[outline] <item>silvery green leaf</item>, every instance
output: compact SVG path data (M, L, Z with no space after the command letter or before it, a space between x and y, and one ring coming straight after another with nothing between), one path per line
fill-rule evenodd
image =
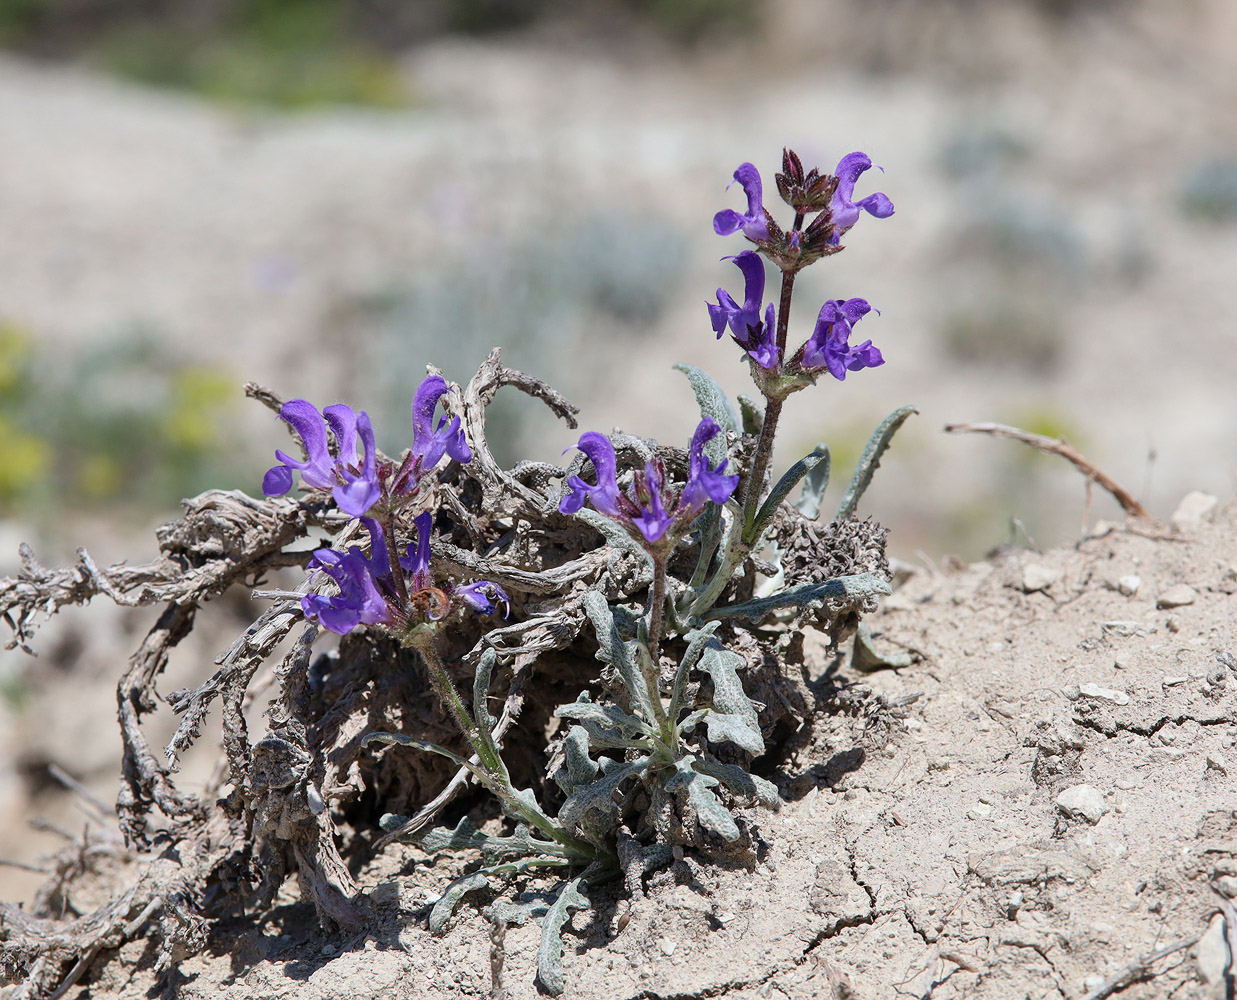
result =
M577 725L571 727L564 741L566 771L570 787L564 790L569 793L576 788L595 779L600 766L589 755L588 733L583 727Z
M755 755L761 755L765 749L763 741L758 731L749 726L747 719L737 714L725 714L707 710L703 717L709 741L715 743L728 741Z
M479 768L453 752L437 744L427 741L417 739L403 734L380 732L373 732L363 737L362 746L374 743L392 744L411 747L445 757L460 767L465 767L474 773L479 773Z
M436 827L417 832L413 839L426 853L433 854L447 850L478 849L486 837L465 815L454 829Z
M654 718L650 695L642 677L632 661L632 648L622 640L615 623L614 613L603 595L596 591L589 591L582 600L587 614L593 625L599 645L597 658L614 666L630 695L632 707L646 719Z
M867 625L860 623L854 639L851 663L853 668L862 672L871 672L881 669L898 669L911 666L915 658L907 651L885 654L875 648L871 631Z
M627 713L615 705L602 705L590 702L575 702L559 706L555 711L555 716L576 719L584 723L590 732L596 732L604 737L607 730L611 731L613 737L621 741L630 740L639 735L651 735L653 731L647 724L637 717Z
M762 504L756 516L753 526L748 533L751 538L758 537L759 533L773 516L779 506L786 498L797 483L815 470L823 467L823 477L827 484L830 464L830 453L825 445L818 445L814 451L797 462L780 478Z
M562 963L562 928L569 918L571 912L587 908L591 905L587 897L580 891L580 887L594 867L590 867L584 874L566 883L548 910L542 922L542 933L538 950L537 965L537 978L543 988L552 995L557 996L563 992L564 982Z
M649 760L646 756L636 761L620 766L593 782L576 789L563 804L558 813L558 821L565 826L571 826L589 811L601 810L605 815L609 815L613 807L612 794L623 781L644 771L648 766Z
M742 393L738 398L741 413L743 430L744 434L755 436L759 435L763 422L763 407L751 397Z
M432 907L428 921L429 930L435 933L441 931L464 895L470 892L489 887L489 879L486 871L478 871L458 878L449 884L440 898Z
M713 622L689 632L685 636L689 644L680 663L675 676L671 704L669 713L671 718L676 718L682 706L685 691L690 672L694 669L702 654L706 644L716 630L720 626L720 622Z
M714 690L712 702L714 710L722 714L736 715L743 719L753 732L760 733L757 714L745 692L737 670L745 666L746 662L743 657L725 647L714 637L707 644L701 660L701 667L711 675Z
M889 445L894 434L911 414L915 414L919 411L913 406L905 406L893 412L876 429L864 450L850 484L840 503L834 518L839 521L853 517L859 502L870 483L884 452Z
M573 515L584 521L601 533L612 548L629 552L639 557L647 575L651 573L652 562L649 553L616 522L601 514L588 508L582 508Z
M715 607L704 616L709 619L718 619L728 617L744 617L757 624L771 612L780 608L795 607L810 609L821 607L827 600L856 601L873 596L886 596L893 592L887 582L872 574L856 574L836 578L820 583L809 583L801 584L765 598L756 599L732 605Z
M771 808L780 804L780 797L776 786L765 779L749 773L738 765L726 764L705 756L698 756L691 762L694 770L718 779L735 797L754 800Z
M723 431L705 445L704 451L713 464L717 464L726 457L727 449L726 433L740 433L739 418L725 393L707 373L698 367L685 363L677 363L673 367L686 375L695 394L702 417L712 418Z
M802 515L810 519L816 519L819 515L822 499L830 478L831 464L827 447L823 444L817 444L817 451L824 450L826 456L824 461L808 471L804 478L801 493L796 505Z
M740 832L731 814L721 803L711 789L718 785L718 780L693 770L688 759L676 761L676 774L664 784L667 791L683 790L701 828L706 830L729 842L739 839Z
M496 649L488 646L481 655L474 679L473 694L473 712L475 720L482 734L489 740L496 721L489 713L487 703L492 672L497 659Z
M492 922L510 926L524 926L531 920L539 920L549 911L549 904L539 897L523 901L510 901L499 899L486 908L484 913Z

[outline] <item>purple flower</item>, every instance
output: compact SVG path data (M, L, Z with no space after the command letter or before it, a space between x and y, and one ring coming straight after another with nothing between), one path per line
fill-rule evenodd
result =
M479 581L474 583L453 588L451 596L460 600L475 612L488 616L492 615L501 602L504 611L503 618L508 618L510 611L509 597L501 587L489 581Z
M376 624L390 622L393 616L387 599L379 588L379 580L389 580L390 572L387 562L387 551L381 526L372 519L361 517L361 521L371 535L371 555L367 558L359 547L351 546L345 554L328 548L317 550L307 568L311 571L320 570L335 582L339 592L333 595L309 594L302 598L301 604L305 617L319 622L324 628L343 636L360 624Z
M747 250L731 258L743 274L745 281L745 299L742 306L738 305L732 296L722 288L717 289L718 304L707 304L713 330L720 340L728 325L735 340L761 367L770 370L777 366L779 359L776 343L775 309L772 303L768 304L761 317L765 280L764 264L758 252Z
M727 466L727 460L722 460L715 468L711 468L703 452L704 446L720 432L720 426L710 418L706 418L697 426L689 450L689 478L680 497L680 505L692 518L703 509L707 500L723 505L730 498L738 484L739 475L727 476L722 474Z
M854 371L878 366L885 363L881 353L869 340L855 347L849 346L849 338L854 324L872 309L867 301L859 298L826 301L820 311L813 333L804 346L801 364L806 368L826 368L837 379L844 380L847 370Z
M748 207L746 214L742 214L730 209L720 211L714 216L713 224L715 232L719 235L729 235L741 229L744 235L749 239L757 242L769 239L770 234L762 201L762 182L757 168L752 163L742 163L734 173L734 183L739 183L747 196Z
M373 429L367 414L363 411L358 415L348 406L341 404L329 406L321 413L307 400L295 399L284 404L279 414L301 437L308 459L303 463L276 449L275 456L282 464L268 469L263 481L264 497L283 496L292 489L294 470L300 470L303 483L314 488L331 490L338 508L353 516L362 516L382 496L375 470L376 449ZM338 448L336 456L329 453L327 425L334 434ZM357 450L358 436L365 449L364 461L358 464Z
M580 511L585 499L591 498L595 509L625 526L632 535L652 545L688 526L709 499L721 504L730 499L740 477L722 475L726 461L711 469L703 454L704 445L721 430L711 418L704 418L696 429L689 451L689 478L682 490L677 491L667 485L661 460L649 461L642 472L635 473L628 489L620 494L617 486L615 452L609 440L595 431L582 434L578 447L589 455L597 472L598 486L591 486L575 475L569 479L570 492L562 498L559 509L565 514Z
M863 210L875 217L883 219L894 214L894 207L887 195L877 192L856 202L852 201L855 184L860 176L873 166L871 159L863 152L854 152L842 158L838 165L836 172L839 182L830 204L830 214L833 231L829 242L836 245L843 234L857 222Z
M448 426L446 416L441 417L435 427L433 423L433 416L440 398L451 390L442 376L434 375L423 380L416 391L412 408L414 435L411 453L420 458L420 469L425 470L433 469L445 453L462 464L471 461L472 454L463 434L459 417L454 417Z
M585 500L591 497L594 509L608 516L619 516L619 494L616 479L616 459L613 446L607 437L596 432L587 432L580 437L577 447L587 455L593 464L597 479L597 486L592 486L578 476L571 476L568 481L571 490L560 503L560 511L564 513L574 513L581 509Z

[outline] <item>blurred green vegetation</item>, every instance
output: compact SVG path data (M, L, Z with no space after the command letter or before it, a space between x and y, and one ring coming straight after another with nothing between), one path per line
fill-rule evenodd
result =
M33 333L13 324L0 325L0 514L47 524L63 511L128 506L141 513L173 507L179 499L212 487L231 488L247 484L253 472L234 463L238 434L229 413L241 397L237 379L218 369L175 364L155 337L137 332L119 337L66 362L62 355L40 350Z
M622 25L647 30L680 44L750 28L760 13L757 0L612 0L584 7L565 0L0 0L0 45L47 57L81 59L118 75L152 85L183 89L214 99L295 108L329 104L351 104L382 108L401 107L413 100L399 71L398 52L445 34L484 35L527 28L544 21L563 20L603 26L607 36Z

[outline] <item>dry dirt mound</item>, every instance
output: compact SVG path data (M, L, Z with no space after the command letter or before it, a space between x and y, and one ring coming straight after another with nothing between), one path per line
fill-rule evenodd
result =
M1237 503L1208 522L1157 538L1106 525L1069 550L1003 552L984 563L913 574L870 622L876 650L910 665L860 673L847 658L814 657L807 688L822 708L792 737L773 777L786 800L780 811L760 818L765 856L750 868L712 865L689 854L653 878L634 904L599 891L600 912L576 914L566 956L567 996L618 998L1002 998L1199 998L1233 996L1223 932L1237 936L1237 820L1233 790L1237 623ZM323 937L310 906L289 900L258 919L215 925L204 954L183 959L171 987L184 1000L294 997L310 1000L490 995L496 959L507 997L533 997L537 928L514 928L496 945L486 920L465 904L440 938L424 929L424 910L456 863L396 845L359 873L380 917L361 938ZM147 942L125 944L69 996L139 998L160 993ZM839 711L864 700L846 696L864 684L875 690L879 713ZM100 876L114 886L125 874L112 868Z

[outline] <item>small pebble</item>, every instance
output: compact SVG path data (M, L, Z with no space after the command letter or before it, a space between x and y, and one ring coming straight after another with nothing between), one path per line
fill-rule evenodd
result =
M1131 665L1131 656L1127 653L1119 653L1114 657L1113 664L1114 669L1122 670L1129 669Z
M1118 591L1125 596L1130 597L1135 595L1141 586L1141 578L1136 575L1124 575L1118 581Z
M1169 609L1191 605L1195 602L1196 592L1186 584L1178 584L1165 591L1158 596L1156 604L1158 609Z
M1214 883L1219 892L1227 898L1231 899L1237 896L1237 877L1230 875L1224 875L1217 878Z
M1173 686L1185 683L1189 678L1185 676L1165 676L1162 680L1162 685L1165 687Z
M1101 687L1094 683L1087 683L1080 686L1078 690L1082 696L1111 702L1118 705L1128 705L1130 701L1129 695L1125 692Z
M1199 978L1206 984L1219 983L1223 981L1230 957L1225 935L1225 919L1222 914L1216 913L1211 919L1207 930L1197 944L1196 961L1196 968Z
M1224 757L1214 752L1208 754L1206 760L1206 766L1219 772L1223 775L1228 775L1228 765Z
M1168 631L1175 634L1180 632L1181 626L1180 620L1176 616L1172 616L1165 620L1165 626Z
M1180 532L1196 529L1209 519L1219 502L1216 496L1197 491L1192 491L1184 496L1170 519L1173 526Z
M659 942L659 947L663 954L668 957L673 954L677 947L677 943L663 937Z
M1068 701L1075 701L1081 696L1081 688L1077 685L1068 685L1061 689L1062 694Z
M991 805L983 803L977 803L968 810L968 816L973 819L977 820L990 818L993 809Z
M1039 564L1031 564L1024 568L1022 584L1024 591L1028 593L1046 590L1059 580L1061 575L1059 571Z
M1108 810L1103 794L1093 786L1083 784L1068 788L1061 792L1056 801L1057 808L1068 818L1080 817L1092 824L1096 824Z

